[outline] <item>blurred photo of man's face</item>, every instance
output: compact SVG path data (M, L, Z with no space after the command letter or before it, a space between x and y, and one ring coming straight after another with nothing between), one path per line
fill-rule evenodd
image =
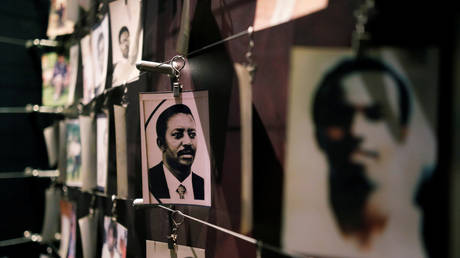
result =
M344 91L344 96L343 103L350 117L350 124L347 132L357 143L351 151L348 157L350 162L363 166L367 177L377 185L384 184L385 173L388 173L388 166L392 161L395 150L398 146L396 139L398 135L393 135L390 129L390 125L399 126L397 120L393 118L399 116L397 93L397 86L391 78L387 78L380 73L374 72L369 72L350 75L344 79L342 87ZM377 84L367 85L366 82L383 82ZM334 134L329 137L333 139ZM371 95L371 91L376 93Z
M358 245L365 249L369 247L373 235L381 232L385 227L389 211L388 202L388 190L391 186L389 179L391 173L400 172L394 170L397 166L395 157L397 150L404 138L404 127L400 122L400 106L398 86L395 80L390 76L378 71L369 71L365 72L356 72L347 75L333 85L326 86L316 98L317 103L315 112L317 127L317 139L320 146L326 155L330 169L329 176L329 198L341 231L346 235L352 235L358 239Z

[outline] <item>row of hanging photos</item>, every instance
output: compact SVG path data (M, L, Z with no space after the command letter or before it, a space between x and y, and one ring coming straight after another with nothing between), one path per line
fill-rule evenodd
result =
M154 71L164 73L170 75L172 78L172 87L175 97L178 97L180 92L181 86L179 82L180 74L180 69L173 63L179 59L185 66L185 60L181 57L175 57L168 63L157 63L144 61L138 62L138 68L148 71ZM366 39L367 34L365 33L364 26L367 21L366 19L358 19L357 27L354 36L353 44L357 53L360 54L362 49L359 43L364 39ZM245 66L246 71L249 73L250 83L252 83L254 75L255 67L252 57L252 49L254 46L254 42L252 38L252 26L247 32L251 37L249 44L249 50L247 56L248 62ZM252 178L248 178L247 182L243 182L243 198L251 199L250 194L250 189L245 189L244 185L249 186L252 181ZM251 215L250 206L242 209L245 216L242 217L252 217ZM252 227L252 222L250 221L246 223L242 222L243 232ZM246 96L247 100L251 101L250 94L247 86L246 89L239 89L247 94L241 94ZM246 117L242 119L242 125L251 123L246 123L248 119L252 119L252 116L246 112ZM249 136L243 132L246 131L250 131L249 128L243 129L242 138L247 139L242 142L252 142L247 140ZM246 154L252 150L250 145L248 146L243 146L243 150L242 153ZM241 103L243 110L249 110L244 105L243 96ZM173 232L170 237L170 239L175 240L174 233L174 227ZM243 163L251 164L251 161L243 161ZM244 157L250 157L253 155L241 155ZM127 87L125 87L124 97L126 93ZM115 205L116 201L112 201ZM245 166L243 165L243 171ZM173 223L177 226L177 223Z

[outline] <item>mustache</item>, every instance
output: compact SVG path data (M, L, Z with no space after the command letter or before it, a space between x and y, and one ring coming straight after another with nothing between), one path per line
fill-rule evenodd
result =
M192 148L187 146L185 147L184 148L184 149L179 151L177 154L179 155L177 156L186 155L195 155L196 151Z
M357 148L359 149L355 149L354 152L366 157L374 159L378 159L379 157L379 153L377 151L362 149Z

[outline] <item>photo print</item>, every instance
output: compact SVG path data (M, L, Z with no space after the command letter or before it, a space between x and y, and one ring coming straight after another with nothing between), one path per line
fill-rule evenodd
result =
M102 249L102 253L101 258L126 258L126 250L128 238L128 232L126 228L122 225L113 220L112 217L104 216L104 237Z
M82 59L83 79L83 103L85 104L90 103L91 99L95 97L94 82L93 59L92 55L93 55L92 51L91 42L91 35L89 34L82 38L80 42L81 48Z
M57 36L62 35L69 34L73 33L74 27L74 23L71 19L75 16L74 12L78 12L78 8L74 8L72 4L73 0L51 0L51 2L47 33L48 38L54 38Z
M318 11L326 8L328 4L328 0L312 0L308 1L300 0L257 0L256 10L254 18L254 30L256 31L264 29L284 23Z
M282 239L284 248L303 253L342 257L426 257L423 233L424 204L420 194L425 192L423 188L431 179L437 161L436 152L437 144L435 136L437 107L438 55L436 49L410 50L383 48L370 51L366 57L355 58L350 50L335 48L318 48L294 47L291 53L290 87L287 129L287 146Z
M42 79L43 83L42 102L43 106L60 106L64 105L68 103L69 84L70 72L69 61L65 54L61 53L50 52L50 53L43 54L41 59L42 65Z
M183 204L209 206L211 205L211 180L209 126L208 91L197 91L195 92L183 92L180 98L174 98L172 93L140 93L140 113L141 133L143 198L145 203Z
M205 249L196 248L187 246L180 245L176 245L174 249L168 249L168 243L146 240L146 258L153 258L157 257L168 258L168 257L175 258L205 258Z
M60 204L61 212L61 239L59 253L60 257L64 257L71 258L76 257L76 235L77 231L76 210L75 204L72 203L72 202L61 200Z
M98 209L94 209L86 216L79 219L78 220L79 227L80 231L81 240L83 257L96 257L97 252L98 248L97 249L98 239L98 226L100 210Z
M93 97L98 95L102 93L105 88L107 72L108 63L109 45L109 26L108 15L105 15L101 22L92 30L91 35L91 48L93 61L94 81L94 88L91 94Z
M66 149L67 156L66 169L66 179L67 185L72 186L81 186L82 183L81 178L81 150L82 152L80 133L80 125L78 119L71 119L66 122L66 140L67 144Z
M96 121L97 125L97 189L104 192L106 188L107 181L108 165L108 150L109 146L108 141L109 141L108 128L108 120L107 115L102 113L97 115Z
M111 18L110 22L111 26L113 71L112 78L112 86L117 86L129 82L135 81L140 72L136 67L136 62L141 60L142 54L143 31L141 17L141 9L142 1L138 0L118 0L109 3L110 13Z
M79 63L79 57L80 53L79 49L79 45L78 43L71 46L70 49L69 77L68 92L68 96L67 105L71 105L75 103L75 97L77 84Z

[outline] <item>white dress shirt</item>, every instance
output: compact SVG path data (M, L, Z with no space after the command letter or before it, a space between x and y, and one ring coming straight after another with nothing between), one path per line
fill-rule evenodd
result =
M192 171L187 178L186 178L181 182L171 173L167 167L163 164L163 170L164 170L168 188L169 190L170 198L173 199L180 199L179 193L177 192L176 191L181 184L186 187L186 191L184 194L184 199L182 200L194 200L193 186L192 181Z

